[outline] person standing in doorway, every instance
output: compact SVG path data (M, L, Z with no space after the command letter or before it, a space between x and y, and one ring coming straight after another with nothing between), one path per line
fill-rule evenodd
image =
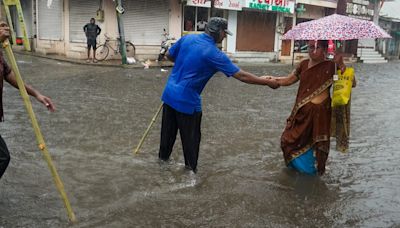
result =
M218 49L217 44L223 41L227 34L233 35L227 28L227 20L223 18L212 17L205 28L205 33L186 35L170 48L166 55L168 59L175 63L166 85L162 96L163 106L160 147L159 152L159 158L164 161L168 160L172 152L178 130L179 130L183 147L183 151L186 168L196 173L201 134L201 123L202 115L201 94L208 81L215 73L220 72L224 73L228 77L232 77L242 82L250 84L266 85L274 89L280 86L273 80L263 78L242 70L231 61L225 53Z
M101 32L101 31L100 27L96 24L95 25L95 20L96 19L92 18L90 19L90 23L86 24L83 28L84 31L87 39L87 53L88 59L87 57L87 62L90 62L90 50L93 49L93 57L92 61L95 63L97 62L96 55L96 49L97 37Z

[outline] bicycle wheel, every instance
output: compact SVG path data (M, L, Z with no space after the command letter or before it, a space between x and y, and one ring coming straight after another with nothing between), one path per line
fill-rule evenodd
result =
M134 45L131 42L127 41L126 44L126 53L127 57L132 57L134 58L136 53L136 49Z
M109 48L103 44L99 46L96 49L96 59L99 59L97 60L102 61L106 59L109 53Z

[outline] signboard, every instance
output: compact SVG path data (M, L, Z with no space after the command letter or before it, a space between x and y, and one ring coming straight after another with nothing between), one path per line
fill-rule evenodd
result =
M294 3L293 1L285 0L245 0L245 2L246 2L244 7L261 10L268 11L274 11L278 12L294 14Z
M374 11L373 7L374 9L373 3L371 3L367 0L351 0L346 3L346 10L345 12L348 16L360 19L368 20L372 20L373 19Z
M242 1L243 0L215 0L214 3L215 8L228 10L232 10L241 11L243 6ZM209 0L187 0L187 5L191 6L202 7L211 8L211 1Z

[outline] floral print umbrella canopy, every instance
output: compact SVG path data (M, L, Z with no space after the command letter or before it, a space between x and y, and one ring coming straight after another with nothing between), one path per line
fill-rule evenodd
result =
M336 14L335 14L318 19L307 22L301 23L297 25L286 33L285 35L281 38L285 40L289 39L300 40L341 40L362 39L387 38L391 38L391 36L378 26L371 21L362 20Z

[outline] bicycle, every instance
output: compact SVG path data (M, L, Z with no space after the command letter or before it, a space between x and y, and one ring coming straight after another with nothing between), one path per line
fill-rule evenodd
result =
M102 61L106 59L108 57L109 53L109 49L111 49L115 52L113 53L116 54L120 53L120 38L117 38L117 47L114 49L112 45L111 46L110 41L114 41L116 40L111 40L111 38L105 34L104 35L106 39L104 44L99 45L96 49L96 56L97 60ZM134 58L136 53L136 49L133 43L129 41L127 41L125 42L126 48L126 53L127 57L131 57Z

